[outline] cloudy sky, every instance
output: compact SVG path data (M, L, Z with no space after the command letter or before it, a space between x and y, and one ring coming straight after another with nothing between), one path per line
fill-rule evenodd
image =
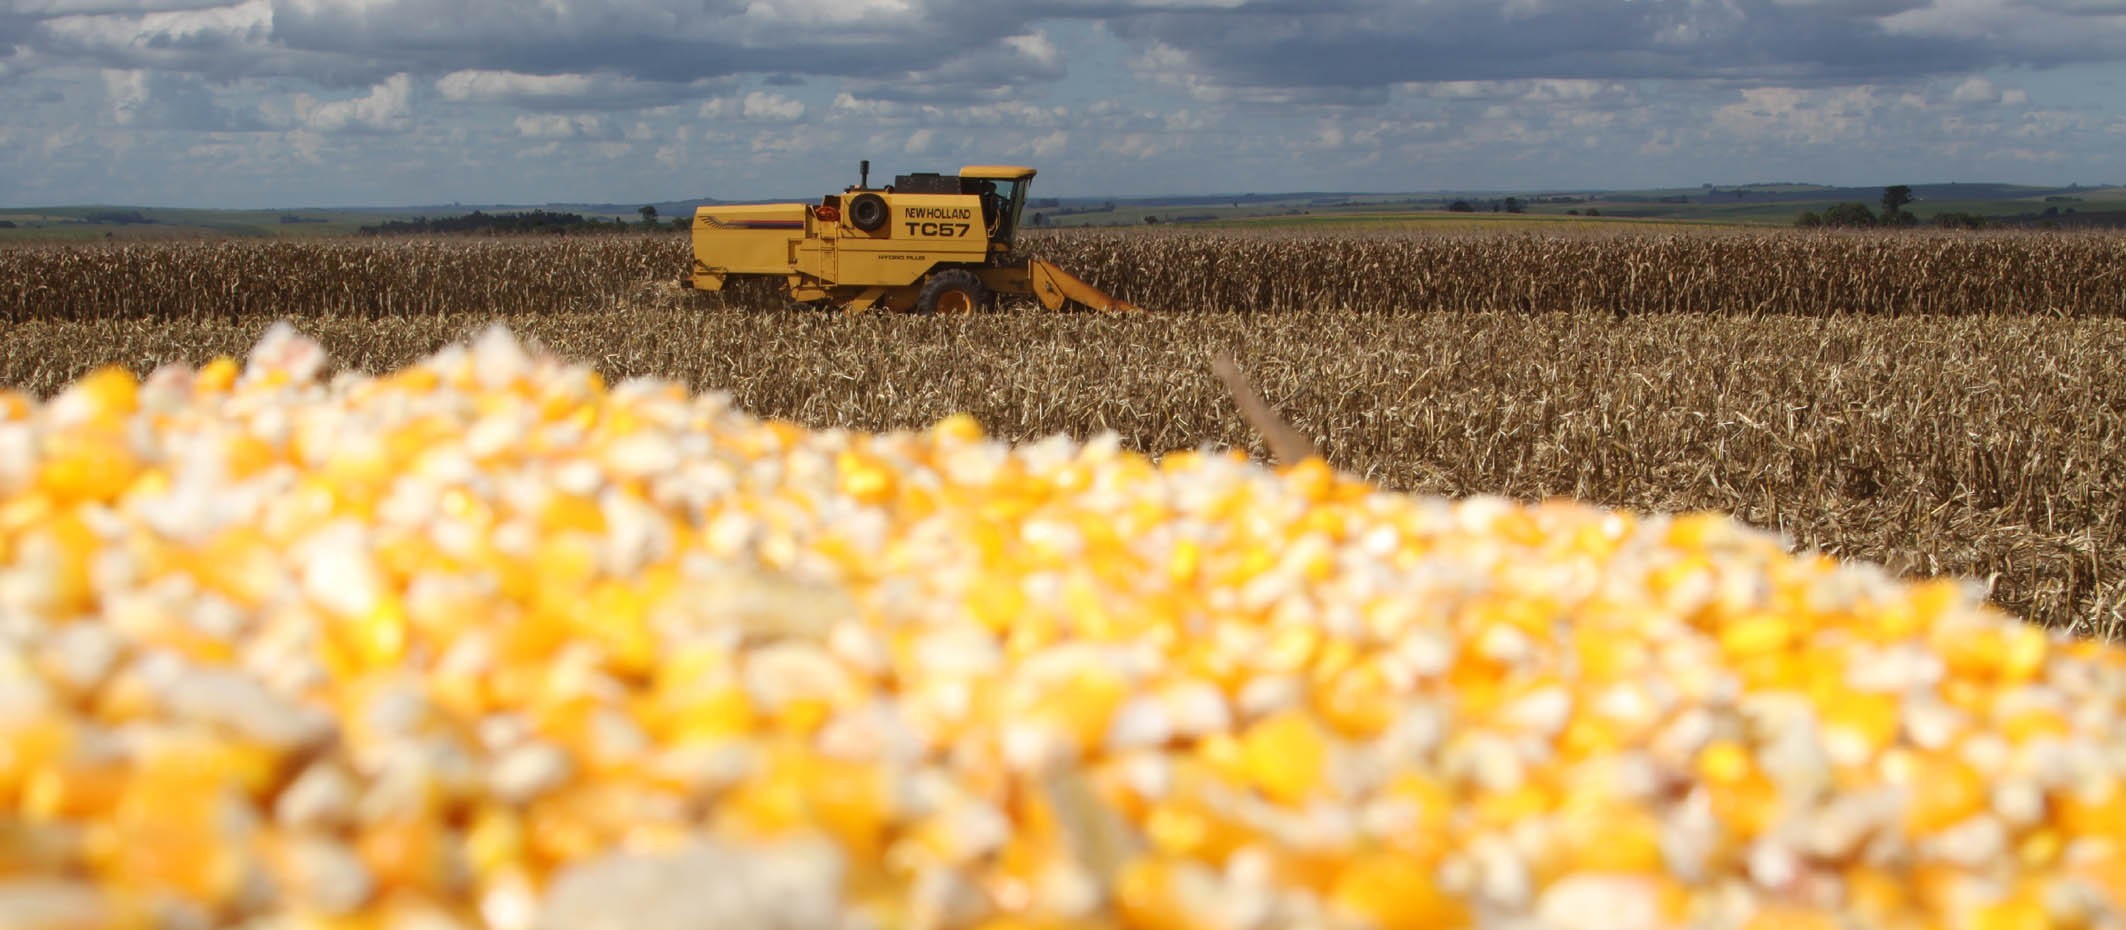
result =
M0 0L0 204L111 203L249 207L466 202L641 201L698 197L808 196L853 183L857 158L871 158L877 175L995 161L1038 165L1037 194L1068 195L1273 191L1611 188L1795 180L1866 185L1958 180L2126 183L2126 0L505 0Z

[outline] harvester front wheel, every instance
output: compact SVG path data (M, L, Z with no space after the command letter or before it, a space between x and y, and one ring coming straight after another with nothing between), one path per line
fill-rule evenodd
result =
M960 314L971 313L984 307L988 299L986 289L971 271L954 268L934 272L926 280L916 300L915 311L924 314Z

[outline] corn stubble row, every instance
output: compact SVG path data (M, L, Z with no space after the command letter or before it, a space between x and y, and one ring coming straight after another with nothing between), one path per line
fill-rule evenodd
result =
M2126 317L2126 287L2117 276L2126 242L2107 234L1714 232L1590 235L1259 233L1190 230L1167 233L1030 233L1026 248L1121 297L1166 311L1290 311L1324 307L1367 312L1579 312L1626 315L1653 313ZM678 234L518 239L309 240L75 246L0 250L0 321L109 319L269 321L291 315L330 314L373 319L452 314L552 314L600 309L668 291L692 259L688 237ZM777 288L751 283L708 300L778 310L787 300Z
M675 280L690 260L684 235L500 239L359 239L142 243L29 247L0 250L0 320L13 323L41 320L136 319L166 321L256 321L262 324L290 315L325 313L371 319L437 316L473 310L483 313L518 311L560 312L604 308Z
M2117 277L2126 242L2115 235L1796 233L1698 231L1664 234L1564 235L1254 234L1193 232L1059 235L1035 240L1034 250L1119 295L1150 305L1284 311L1324 306L1361 312L1571 312L1621 316L1666 313L1825 315L2045 316L2126 317L2126 284Z
M809 431L650 379L607 387L590 370L527 354L501 330L385 377L320 376L317 346L278 327L239 365L96 372L45 403L0 395L0 924L7 927L662 928L778 927L1187 928L2126 927L2126 652L2014 622L1947 581L1906 586L1867 566L1785 554L1776 540L1714 516L1644 517L1580 506L1390 495L1311 460L1273 471L1232 456L1180 452L1154 463L1106 439L1003 445L962 416L917 432Z

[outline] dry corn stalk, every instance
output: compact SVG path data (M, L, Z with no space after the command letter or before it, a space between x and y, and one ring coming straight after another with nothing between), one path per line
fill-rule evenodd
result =
M1247 421L1263 438L1277 462L1292 465L1318 456L1312 441L1289 425L1268 406L1230 354L1222 353L1213 360L1213 370L1225 384Z
M278 328L239 366L97 372L46 403L0 399L0 926L608 927L612 926L1321 928L1777 926L2119 926L2126 915L2126 652L2017 624L1950 582L1902 585L1869 567L1785 554L1775 540L1714 516L1644 517L1583 507L1385 495L1312 459L1272 472L1230 455L1172 454L1156 465L1105 440L1003 446L960 417L919 433L807 432L653 380L608 387L587 370L528 355L499 331L392 375L319 381L318 347Z

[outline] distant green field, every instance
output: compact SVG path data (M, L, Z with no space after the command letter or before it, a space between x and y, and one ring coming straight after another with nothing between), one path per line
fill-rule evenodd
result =
M1417 211L1413 212L1362 212L1259 217L1194 223L1190 227L1231 228L1266 228L1289 227L1349 229L1378 228L1406 228L1436 230L1531 230L1554 228L1592 229L1615 226L1674 225L1710 225L1702 221L1661 217L1577 216L1562 212L1492 213L1467 213L1443 211Z
M0 241L80 241L104 239L256 238L353 234L362 226L380 223L398 215L353 211L311 210L226 210L81 206L16 209L0 208L0 223L13 223L12 228L0 225Z
M396 220L462 215L470 210L430 209L398 211L313 209L263 210L227 210L106 206L71 206L0 209L0 224L0 242L136 240L315 237L355 235L360 229ZM637 220L634 215L582 212L588 218Z

